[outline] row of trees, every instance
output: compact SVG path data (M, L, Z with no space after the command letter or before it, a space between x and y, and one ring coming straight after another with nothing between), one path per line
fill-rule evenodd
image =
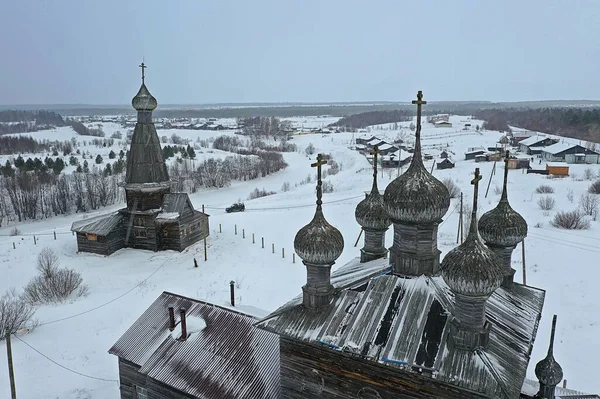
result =
M74 173L70 175L57 176L39 171L25 172L17 171L11 176L0 176L0 225L7 221L19 221L47 218L59 215L98 209L103 206L111 205L121 199L122 195L118 185L122 179L122 174L116 175L109 175L94 166L89 173Z
M179 147L175 145L173 146L167 145L162 148L163 156L165 160L175 156L176 154L180 154L183 159L195 159L196 153L193 147L192 148L188 143L187 147L183 146Z
M213 149L218 149L223 151L232 152L243 155L258 155L261 151L278 152L295 152L297 148L296 144L291 143L286 140L282 140L274 144L270 144L255 137L253 137L249 140L234 136L227 136L223 135L215 139L212 145Z
M4 111L0 111L0 135L7 134L33 132L58 126L64 126L65 122L61 116L61 115L51 111L33 111L11 110L6 110Z
M240 126L242 135L257 136L275 137L282 136L287 136L293 131L291 121L287 120L283 120L283 121L276 117L269 117L255 116L257 117L238 118L236 121L239 128Z
M538 131L597 142L600 134L600 109L588 108L543 108L539 109L515 108L509 108L505 109L487 109L474 111L473 115L478 118L486 121L483 127L495 130L498 125L506 130L509 124L515 126L529 130Z
M0 154L36 153L37 152L51 151L56 152L55 156L61 151L65 156L72 152L75 145L72 141L64 141L36 140L28 136L19 136L15 137L11 136L0 136Z
M373 111L360 113L344 117L329 126L343 127L351 130L356 129L364 128L368 126L389 123L405 121L410 121L414 114L414 110L395 110L391 111Z

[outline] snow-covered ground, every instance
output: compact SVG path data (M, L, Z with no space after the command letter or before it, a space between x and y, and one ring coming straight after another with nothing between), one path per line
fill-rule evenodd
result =
M343 167L339 174L325 178L334 185L334 193L324 194L324 212L327 220L343 232L345 248L334 268L359 255L359 246L352 246L361 230L354 218L354 208L371 186L372 168L363 155L349 149L352 138L375 135L392 139L399 135L409 136L408 121L392 131L388 125L362 133L298 135L293 140L301 151L283 154L290 166L285 170L258 180L235 183L225 189L201 191L190 196L195 207L205 206L210 218L211 233L208 239L208 261L204 261L202 242L190 247L181 253L169 251L156 253L125 248L108 257L76 252L76 242L69 230L72 222L85 216L78 214L19 225L23 237L8 237L11 226L0 228L0 293L12 286L21 289L35 273L35 257L47 245L59 254L61 265L81 271L90 295L63 304L40 307L36 314L41 326L20 338L51 359L72 370L105 380L91 379L60 368L18 340L12 340L18 398L104 399L119 397L117 359L106 352L163 290L225 305L229 302L229 281L236 281L236 306L263 314L273 310L301 292L306 271L299 258L292 264L293 240L296 232L313 217L314 209L314 183L300 184L314 170L303 150L311 142L319 152L329 153ZM559 315L554 355L562 366L569 387L583 391L599 392L596 359L600 358L600 345L596 344L600 331L600 293L597 288L597 259L600 252L600 222L593 220L591 230L571 231L553 228L549 223L556 210L573 210L591 182L580 180L588 167L598 176L600 165L570 165L571 175L578 178L553 179L516 170L509 170L509 198L513 207L525 217L529 225L529 234L526 240L527 284L547 290L545 305L527 377L535 379L533 371L536 362L543 358L547 349L552 314ZM424 124L424 149L446 149L455 154L456 168L432 172L439 180L451 176L463 191L468 204L472 199L471 177L475 167L480 167L485 183L480 186L480 214L494 207L499 199L496 188L502 185L502 165L498 164L486 198L486 186L494 164L465 161L463 153L469 148L494 146L501 133L461 130L465 123L482 124L464 117L452 116L453 128L438 128ZM439 230L439 245L443 256L456 245L458 214L455 198ZM556 209L546 214L538 208L535 188L543 183L555 188ZM223 208L240 199L244 200L255 187L278 192L274 195L246 202L246 212L227 214ZM9 396L7 365L4 360L0 364L0 396ZM173 130L176 134L188 138L219 136L222 132ZM382 190L400 172L394 169L379 172L379 186ZM513 256L513 267L517 269L516 280L520 282L522 273L521 248L517 247ZM297 118L296 123L320 127L319 118ZM290 191L282 192L283 182L290 182ZM121 205L95 212L99 214L118 209ZM387 244L391 243L392 229L387 234ZM29 234L36 234L36 246ZM200 266L194 269L194 257ZM571 189L574 201L568 200ZM160 136L172 132L158 131ZM265 248L260 247L264 236Z

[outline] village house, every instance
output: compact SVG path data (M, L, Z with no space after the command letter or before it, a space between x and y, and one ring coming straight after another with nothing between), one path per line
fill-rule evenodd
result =
M436 164L437 169L447 169L454 168L455 166L455 162L453 162L451 158L447 157L445 158L444 158Z
M523 140L519 142L520 151L525 153L529 155L535 155L540 154L545 147L550 146L558 142L558 140L553 138L539 135L536 135Z
M523 130L516 130L513 128L511 132L508 133L508 137L511 145L516 146L518 146L521 141L528 138L536 134L534 133L529 131Z
M453 124L448 121L438 121L434 123L434 125L436 128L440 128L444 127L447 128L451 128Z
M156 251L163 250L172 250L181 251L190 245L208 236L209 232L208 215L194 209L186 193L171 193L171 186L159 139L152 118L152 112L157 106L157 102L146 87L142 73L142 84L132 103L138 114L127 158L125 183L126 207L114 213L74 222L71 229L77 236L78 251L109 255L119 249L127 247ZM142 62L142 72L145 67Z
M542 158L547 161L556 162L564 161L570 164L595 164L599 163L599 153L590 149L584 147L578 144L566 143L557 143L542 149Z
M360 137L355 139L355 142L356 144L365 145L372 140L378 138L374 136L366 136L364 137Z
M434 124L437 122L449 122L449 114L435 114L437 115L432 115L428 117L426 119L428 123L432 123Z

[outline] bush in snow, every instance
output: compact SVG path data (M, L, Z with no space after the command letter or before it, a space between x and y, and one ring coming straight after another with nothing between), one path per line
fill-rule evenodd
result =
M305 152L307 155L311 155L315 153L315 148L313 144L311 143L309 143L305 150Z
M20 228L19 230L16 226L14 227L10 230L10 236L17 236L21 234Z
M600 203L600 198L594 194L586 193L580 197L579 203L579 207L581 211L587 215L592 216L595 221L598 214Z
M36 310L25 300L18 295L14 289L9 289L0 299L0 331L3 331L0 335L0 340L4 339L6 330L14 333L23 328L33 329L37 323L32 318Z
M574 199L574 193L573 189L567 189L567 192L566 196L569 201L569 202L573 203Z
M290 191L290 189L291 187L289 182L287 181L285 182L284 182L282 186L281 191L284 192Z
M592 194L600 194L600 179L598 180L597 180L590 185L588 189L588 192Z
M334 191L334 188L332 183L328 181L324 181L323 183L322 181L322 192L325 193L330 193Z
M585 180L593 180L594 178L594 173L591 168L586 168L583 175Z
M248 197L249 201L250 200L267 196L272 195L277 193L273 191L268 191L263 188L264 189L260 190L257 188L255 188L250 194Z
M540 194L544 193L549 194L554 193L554 188L548 185L540 185L540 186L536 188L536 193Z
M541 210L548 211L553 209L555 205L555 199L550 196L545 196L538 199L537 203Z
M59 262L58 257L55 252L49 248L45 248L38 254L37 263L38 275L31 279L25 287L23 298L30 304L38 304L62 302L74 293L78 297L87 295L88 289L79 273L72 269L58 268Z
M584 214L578 210L571 211L559 212L555 215L553 220L551 222L552 226L559 228L579 230L586 229L590 229L590 222Z
M448 190L450 194L450 198L457 198L460 194L460 189L456 183L451 178L447 177L442 180L442 182L446 187Z

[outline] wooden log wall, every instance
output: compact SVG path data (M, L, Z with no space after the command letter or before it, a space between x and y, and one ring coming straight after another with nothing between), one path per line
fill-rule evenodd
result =
M280 342L281 364L281 399L334 399L378 398L385 399L434 399L445 398L449 399L486 398L486 396L459 388L418 374L382 365L340 352L322 348L318 346L281 337Z

